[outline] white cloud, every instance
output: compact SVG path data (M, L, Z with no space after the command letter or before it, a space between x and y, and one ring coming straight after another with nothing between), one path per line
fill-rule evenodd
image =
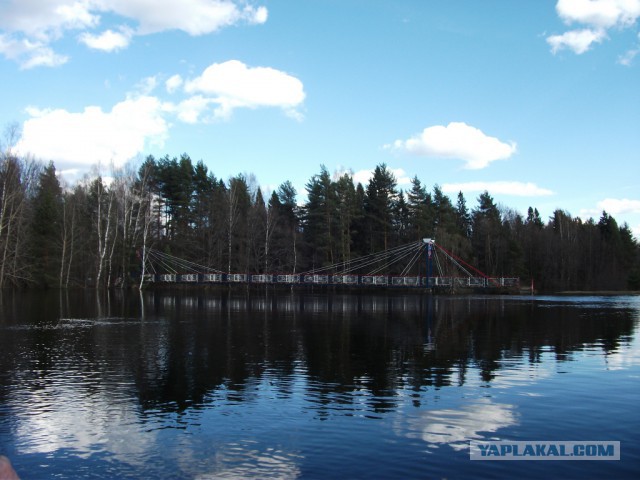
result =
M98 35L94 35L86 32L79 36L80 41L90 48L107 52L117 51L126 48L130 43L133 33L130 29L125 27L119 32L109 29Z
M136 98L129 98L115 105L110 112L105 112L99 107L93 106L87 107L81 112L71 112L61 109L51 110L27 109L31 118L24 123L22 137L15 148L24 154L31 154L44 160L55 160L60 169L91 165L98 163L120 166L143 151L148 143L162 145L168 130L168 125L163 116L165 107L157 98L145 96Z
M258 24L263 24L267 22L268 16L268 11L266 7L261 6L254 10L249 12L250 13L251 23Z
M566 32L561 35L552 35L547 38L547 42L551 47L552 52L554 54L563 49L569 49L573 51L577 54L582 54L588 51L593 43L600 43L606 38L606 34L604 30L582 29L584 30L574 30Z
M139 95L144 96L148 95L153 92L156 88L158 84L158 77L154 75L154 76L145 77L139 81L136 85L136 91Z
M166 0L6 0L0 3L0 36L10 35L11 42L4 41L4 46L0 51L5 57L18 61L24 69L42 65L58 65L65 56L50 52L48 61L43 60L52 43L72 31L78 32L80 41L90 48L109 52L126 48L134 35L143 35L171 30L180 30L194 36L209 34L222 28L243 23L253 25L267 22L268 10L262 6L255 6L244 0L185 0L178 2ZM90 31L100 26L105 16L117 17L123 25L130 22L131 26L124 26L117 30L109 28L100 33ZM39 46L40 52L29 55L19 45L25 43Z
M635 47L630 49L626 52L624 54L620 55L618 59L618 63L625 66L630 66L635 58L640 52L640 32L638 35L638 42Z
M594 43L599 43L607 38L607 31L611 29L623 29L632 27L640 16L640 0L558 0L556 7L557 15L568 25L581 24L587 27L582 29L574 29L559 35L550 35L547 40L554 54L560 50L567 48L578 54L586 53Z
M633 25L640 14L640 0L558 0L556 6L556 10L560 18L568 24L571 24L575 22L590 25L598 28L627 27Z
M401 187L405 185L409 185L411 183L411 179L402 168L388 168L388 171L392 173L396 179L397 185ZM361 183L365 188L373 176L375 170L371 170L361 170L352 174L353 179L355 184Z
M133 19L139 23L138 34L145 34L154 33L170 30L181 30L194 36L212 33L224 27L244 22L252 24L259 24L267 21L267 9L263 7L254 7L237 0L183 0L179 2L172 0L105 0L99 3L103 5L102 11L110 11L127 18Z
M373 175L373 170L361 170L359 171L354 173L353 176L354 183L357 185L359 183L366 187Z
M184 89L188 93L205 95L218 105L214 112L215 117L228 118L236 108L278 107L282 109L289 115L296 117L300 115L297 109L305 99L303 84L300 80L281 71L267 67L249 67L237 60L231 60L226 62L209 66L199 77L186 82Z
M591 218L599 221L604 210L618 221L621 226L624 220L619 217L640 214L640 200L607 198L597 203L595 208L591 208L581 209L578 216L585 220ZM630 225L631 231L635 238L640 240L640 223L634 227ZM627 224L636 220L627 219Z
M181 75L174 75L165 82L166 90L173 91L182 87L192 94L178 102L164 102L150 94L159 86L159 76L146 77L136 85L133 93L107 111L98 106L89 106L78 112L56 109L27 108L27 114L31 117L23 123L21 138L15 148L22 154L30 154L45 161L53 159L62 171L97 164L120 166L130 159L143 152L150 144L162 146L170 127L167 117L177 117L181 122L192 123L210 120L222 111L228 115L236 108L279 107L289 114L305 99L302 84L299 80L284 73L270 68L249 68L237 60L219 65L191 82L187 89ZM196 93L199 89L207 94Z
M497 194L528 197L549 196L555 194L550 190L540 187L535 184L530 182L504 181L497 181L493 182L477 182L455 183L447 183L441 186L444 193L473 192L481 192L488 191L493 194Z
M214 101L200 95L195 95L179 103L175 108L178 118L182 121L189 124L195 124L202 120L202 116L208 111L210 106Z
M0 54L11 60L19 62L22 69L28 69L40 66L55 67L62 65L68 61L68 57L57 54L49 47L44 43L38 40L20 39L8 35L0 34Z
M503 142L494 137L490 137L477 128L468 125L463 122L452 122L445 126L432 126L424 129L422 133L414 136L407 140L396 140L393 145L384 147L406 151L413 154L437 158L451 158L463 160L467 169L481 169L486 167L493 161L508 158L516 152L516 144Z
M598 203L598 208L601 214L603 210L612 215L635 213L640 213L640 200L606 198Z
M20 32L29 38L47 42L59 38L68 30L79 30L96 27L101 19L98 14L92 12L95 8L96 1L90 0L9 0L2 3L0 7L0 28L12 32Z
M633 214L640 214L640 200L607 198L598 202L595 208L587 208L580 210L579 216L584 219L592 218L599 219L603 211L604 211L613 216Z
M168 93L173 93L179 89L182 85L183 84L183 80L181 76L177 74L172 76L165 82L165 86Z

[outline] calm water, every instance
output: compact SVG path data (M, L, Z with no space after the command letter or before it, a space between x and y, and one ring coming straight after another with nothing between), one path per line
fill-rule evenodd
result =
M167 478L190 479L227 478L638 478L640 467L640 297L430 297L411 294L353 295L348 294L207 292L130 292L97 297L95 292L3 293L0 299L0 453L9 456L23 479L58 478ZM621 461L566 461L470 462L468 444L472 439L621 441Z

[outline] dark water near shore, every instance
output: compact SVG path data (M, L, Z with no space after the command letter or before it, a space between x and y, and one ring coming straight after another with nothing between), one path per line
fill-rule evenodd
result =
M22 479L61 478L170 478L187 479L240 478L639 478L640 466L640 297L431 297L412 294L358 294L183 292L114 293L97 296L95 292L2 293L0 297L0 453L9 456ZM469 461L469 440L526 440L621 441L621 461Z

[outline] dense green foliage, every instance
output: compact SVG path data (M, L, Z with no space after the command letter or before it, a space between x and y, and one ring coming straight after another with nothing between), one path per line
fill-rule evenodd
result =
M150 248L226 272L298 272L342 262L431 236L453 254L492 276L518 276L526 286L533 279L540 290L615 290L640 289L640 247L626 224L621 226L605 211L599 220L584 221L558 209L545 225L536 208L529 208L526 217L496 203L487 191L480 195L471 209L461 191L453 203L436 184L429 192L416 176L407 191L400 190L392 172L383 164L376 167L367 185L355 184L350 174L331 175L324 166L306 183L306 201L300 206L294 186L287 180L271 193L261 192L253 176L240 174L227 180L217 178L201 161L194 164L187 154L177 158L147 158L137 170L117 171L107 183L99 175L66 189L60 186L53 163L46 166L4 153L0 161L0 286L130 286L140 274L142 259Z

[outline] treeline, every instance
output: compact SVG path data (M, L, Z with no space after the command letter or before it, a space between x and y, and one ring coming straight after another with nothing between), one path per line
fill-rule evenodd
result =
M529 208L526 216L497 204L488 192L481 193L471 209L461 191L453 201L436 185L429 191L416 176L407 192L399 189L393 174L384 164L377 166L367 185L355 184L350 174L331 175L324 166L306 183L306 201L299 206L298 193L288 180L268 195L264 195L253 175L241 174L226 180L218 178L200 161L194 164L189 156L155 158L150 156L137 168L127 168L113 173L109 182L97 175L66 189L61 186L53 163L45 165L4 152L0 166L0 287L25 286L70 287L74 286L123 287L137 283L143 260L150 248L202 265L226 272L300 272L353 259L431 236L449 251L491 276L518 276L526 285L533 279L538 290L617 290L640 289L640 249L627 224L621 226L605 211L599 220L583 221L560 209L545 223L535 208Z

